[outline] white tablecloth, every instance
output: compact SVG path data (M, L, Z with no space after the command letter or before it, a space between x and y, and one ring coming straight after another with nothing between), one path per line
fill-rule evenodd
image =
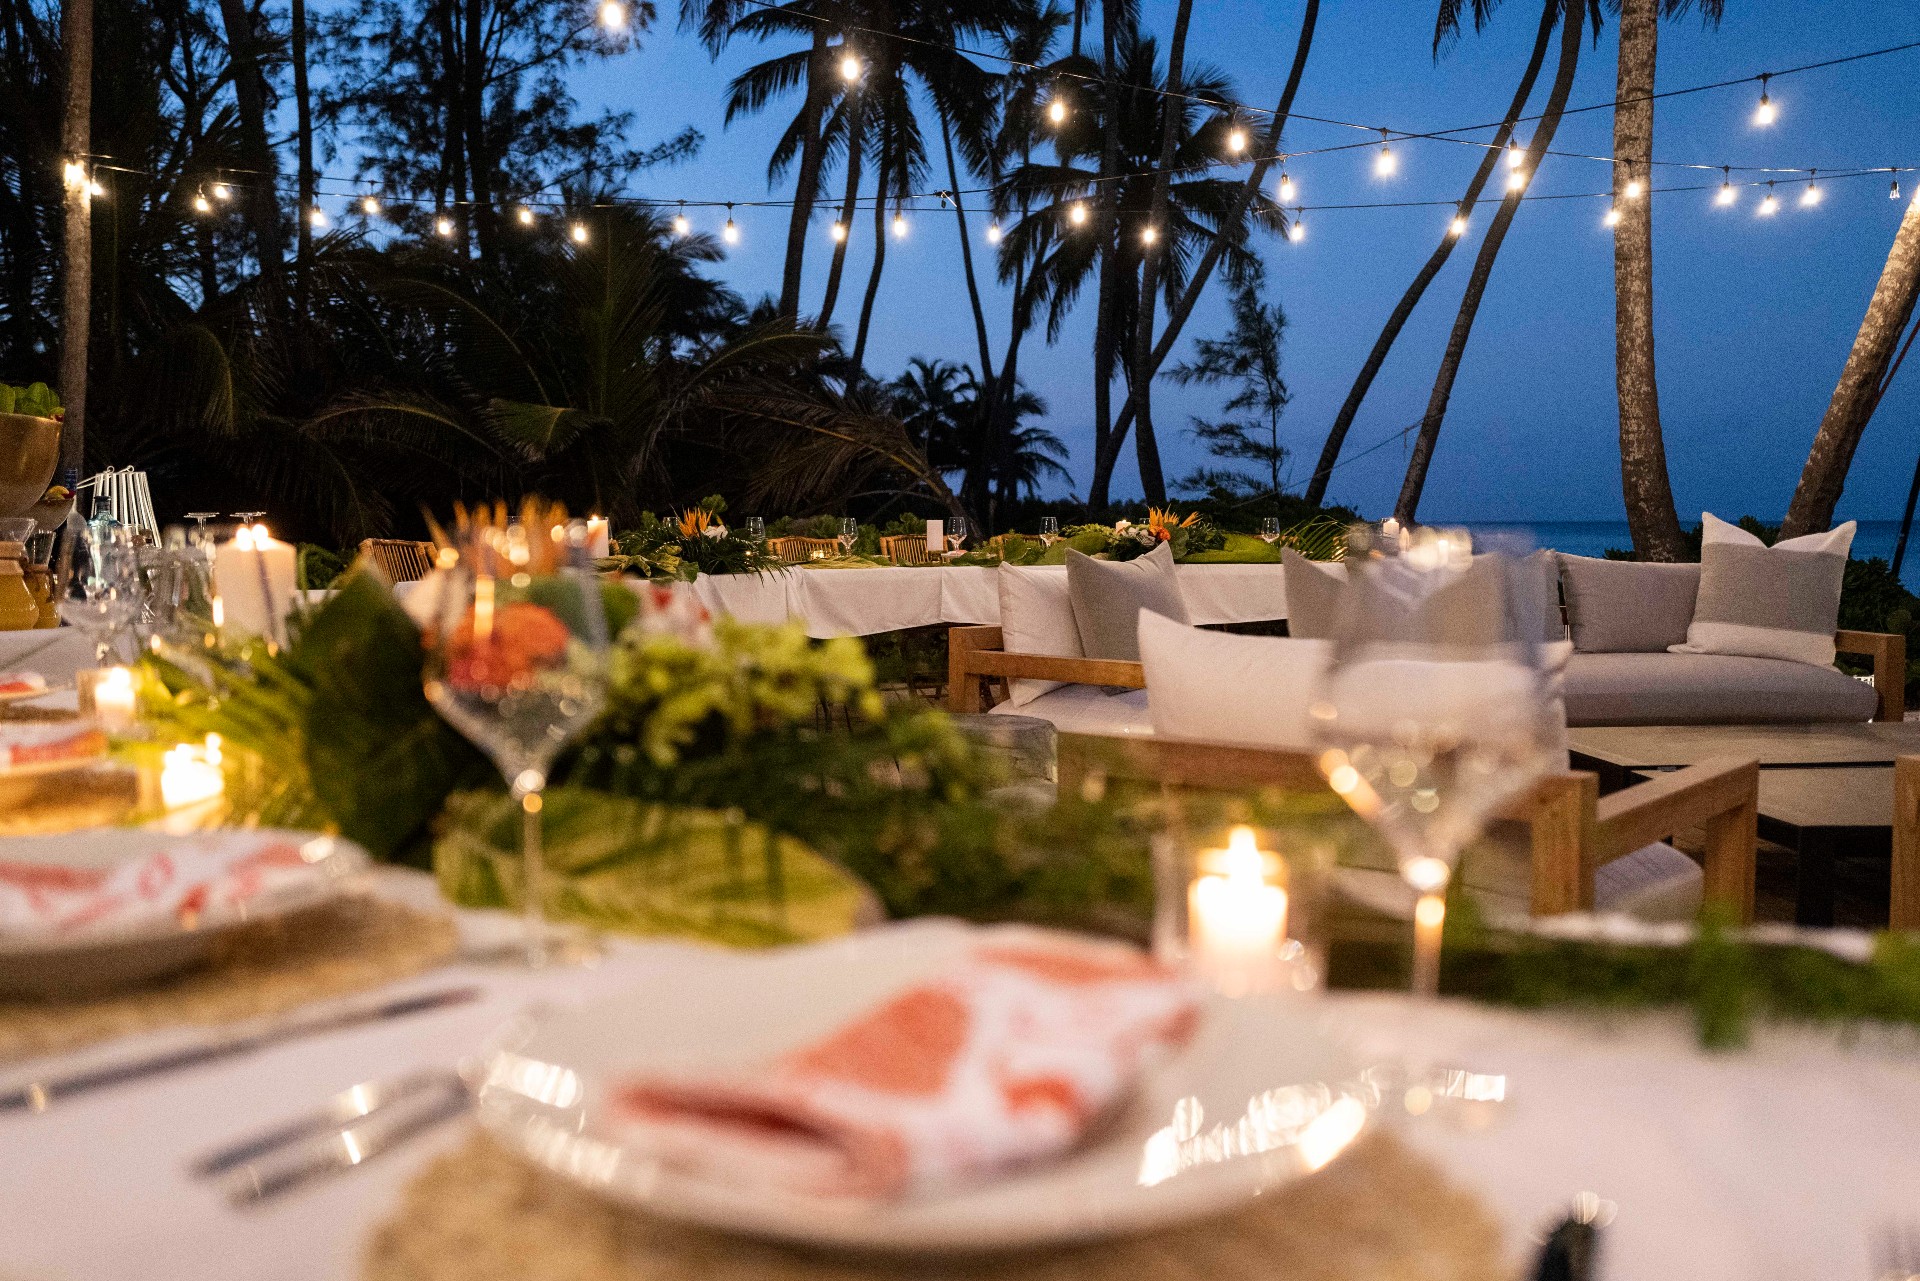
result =
M761 575L700 576L689 588L710 610L754 622L801 621L812 638L863 635L940 624L997 624L999 620L997 569L971 566L942 568L792 569ZM1287 615L1283 570L1279 565L1179 565L1178 578L1191 620L1197 624L1240 623L1284 619ZM1039 572L1065 574L1065 567L1044 567Z
M22 670L36 672L55 685L71 682L76 670L94 667L94 644L85 634L74 627L17 631L0 631L0 673Z
M1338 996L1322 1003L1329 1029L1364 1052L1388 1054L1412 1044L1435 1064L1506 1075L1509 1098L1490 1129L1473 1133L1428 1117L1404 1131L1503 1218L1515 1258L1531 1254L1530 1232L1564 1211L1574 1193L1590 1190L1618 1206L1603 1243L1606 1281L1807 1281L1869 1277L1869 1239L1892 1221L1920 1219L1920 1051L1911 1039L1842 1049L1832 1035L1774 1030L1741 1054L1702 1055L1681 1019L1545 1016L1443 1003L1418 1011L1392 996ZM393 985L389 995L474 981L487 989L483 1001L277 1048L59 1104L42 1116L0 1116L0 1276L17 1281L350 1281L366 1235L391 1210L404 1183L437 1153L461 1141L464 1122L258 1211L238 1213L182 1172L189 1155L299 1113L348 1085L416 1068L450 1065L528 1003L578 1000L667 980L700 954L690 946L619 941L599 969L540 973L455 967ZM386 873L389 892L431 893L423 876ZM113 1046L114 1054L159 1043L152 1036Z

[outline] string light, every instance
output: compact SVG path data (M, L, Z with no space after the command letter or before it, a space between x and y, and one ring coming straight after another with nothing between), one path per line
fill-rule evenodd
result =
M996 220L989 224L985 232L985 238L990 245L999 245L1003 237L1003 231L1000 223Z
M1287 235L1289 240L1294 243L1301 243L1305 237L1305 229L1302 209L1296 208L1295 216L1288 228Z
M1817 170L1812 170L1807 186L1800 199L1799 204L1803 207L1811 207L1817 205L1822 197L1822 192L1817 183Z
M897 208L891 223L891 231L896 238L904 239L908 233L908 222L903 212Z
M573 241L578 244L586 244L589 238L588 228L583 222L575 221L570 228L570 234Z
M685 204L683 200L679 205L678 210L671 223L673 232L676 237L684 237L690 233L691 227L690 222L685 213Z
M1294 200L1297 194L1297 187L1288 172L1283 167L1277 190L1277 198L1283 202Z
M625 5L618 0L603 0L598 9L598 20L601 26L612 31L622 30L627 26L628 17Z
M1777 213L1779 208L1779 202L1774 191L1774 182L1769 180L1767 193L1760 203L1757 209L1757 216L1770 217Z
M1896 176L1892 182L1889 194L1889 200L1898 201L1901 197L1901 190L1899 182Z
M1150 224L1141 228L1140 237L1143 244L1150 246L1156 243L1158 236L1157 229Z
M534 224L536 216L534 212L529 206L522 205L517 208L516 217L518 222L524 226L530 226Z
M1069 222L1075 226L1081 226L1087 222L1089 214L1084 202L1076 201L1069 207L1068 214Z
M203 214L211 212L213 207L211 203L204 194L196 194L192 202L192 206L195 212Z
M733 207L731 203L727 204L728 216L722 232L723 240L729 244L737 244L740 239L740 232L732 216Z
M1617 205L1610 205L1603 218L1603 225L1609 228L1617 227L1621 221L1622 215Z
M1388 142L1388 130L1380 130L1382 137L1382 144L1374 165L1374 174L1382 178L1391 176L1397 171L1397 160Z
M863 68L860 59L850 51L843 54L840 60L839 68L842 78L849 83L856 81L860 78Z
M837 219L830 226L830 237L836 243L842 243L846 241L848 233L847 225L842 221Z
M1448 230L1449 235L1456 239L1464 235L1468 228L1469 222L1464 210L1456 213L1449 223Z
M69 189L77 189L83 186L87 181L86 167L81 162L70 160L63 163L63 183Z
M378 215L381 211L381 205L376 197L370 194L363 197L359 204L363 214L370 216Z
M449 218L443 216L436 219L434 226L437 234L444 238L451 237L455 230L453 221Z
M211 189L213 197L217 200L223 202L231 200L232 196L231 189L227 184L216 182Z
M1764 73L1759 76L1762 92L1753 119L1754 126L1763 127L1772 125L1778 117L1777 107L1770 98L1768 92L1769 73Z
M96 198L106 195L106 188L96 179L90 179L87 183L87 193L90 198Z
M327 226L329 220L323 209L316 205L309 212L309 223L315 228L323 228Z
M1048 104L1046 113L1049 120L1052 124L1057 126L1063 124L1067 117L1067 107L1064 99L1055 95Z
M1644 192L1644 185L1638 177L1629 176L1622 190L1622 198L1629 200L1638 200Z
M1509 169L1519 169L1525 161L1525 151L1516 139L1511 140L1506 151L1506 161Z
M1247 143L1247 135L1244 128L1235 126L1227 133L1226 144L1229 152L1237 155L1245 150Z
M1727 166L1723 166L1723 182L1715 197L1715 204L1722 207L1731 206L1737 200L1737 194L1730 180L1730 171Z
M1528 176L1525 170L1515 169L1508 175L1507 190L1514 193L1521 192L1526 188L1528 181Z

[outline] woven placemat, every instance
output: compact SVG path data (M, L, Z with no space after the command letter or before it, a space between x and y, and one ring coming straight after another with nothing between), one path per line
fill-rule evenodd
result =
M320 907L233 930L218 941L208 962L159 984L103 998L79 1001L0 1001L0 1062L71 1049L115 1037L183 1025L217 1025L286 1012L308 1003L358 992L422 971L452 955L460 942L453 920L371 896L355 895Z
M1487 1210L1392 1136L1381 1132L1362 1141L1323 1172L1266 1196L1241 1212L1153 1235L1064 1249L996 1256L965 1262L859 1260L806 1254L680 1226L607 1204L542 1172L481 1135L434 1163L410 1184L396 1212L369 1240L364 1271L365 1281L884 1281L1298 1281L1511 1281L1514 1272L1503 1263L1500 1230Z

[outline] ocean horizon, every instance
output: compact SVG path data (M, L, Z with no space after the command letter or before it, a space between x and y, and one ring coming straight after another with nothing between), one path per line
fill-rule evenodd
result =
M1441 521L1432 524L1464 527L1478 535L1518 536L1534 546L1583 556L1604 556L1608 550L1632 547L1627 521ZM1899 520L1860 520L1851 551L1853 559L1879 558L1891 562L1900 524ZM1913 591L1920 582L1920 536L1910 536L1908 555L1902 567L1903 584Z

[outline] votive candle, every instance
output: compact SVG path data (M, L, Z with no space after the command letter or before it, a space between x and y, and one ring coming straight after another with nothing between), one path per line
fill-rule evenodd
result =
M1200 858L1201 875L1196 876L1189 887L1188 913L1191 951L1202 967L1212 972L1230 996L1261 985L1287 934L1288 897L1286 889L1270 881L1269 872L1279 866L1277 857L1258 848L1253 829L1240 825L1231 830L1226 849L1206 851Z
M601 559L610 555L610 527L609 518L602 516L589 516L586 521L587 527L586 553L590 558Z
M94 716L102 729L110 733L124 733L133 727L137 718L137 699L131 671L122 665L99 670L92 686L92 703Z

